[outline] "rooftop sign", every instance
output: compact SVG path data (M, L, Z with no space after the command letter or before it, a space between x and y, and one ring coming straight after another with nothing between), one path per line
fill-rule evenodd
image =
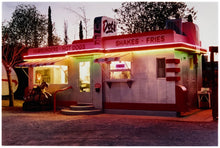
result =
M117 35L116 27L116 23L114 19L107 17L103 16L101 17L96 17L94 20L94 43L97 45L101 45L101 38L104 37L109 36L113 36Z
M137 34L123 35L125 36L118 38L120 37L105 38L103 42L104 46L105 49L112 48L128 47L136 46L151 45L167 43L175 42L174 36L174 32L171 30L165 30L163 31L158 31L158 33L156 33L152 34L151 32L147 33Z

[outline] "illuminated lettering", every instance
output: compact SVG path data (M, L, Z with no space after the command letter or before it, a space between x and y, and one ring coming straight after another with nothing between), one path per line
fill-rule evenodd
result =
M114 43L116 43L116 46L124 46L135 45L139 44L139 39L137 38L133 38L135 39L128 39L122 40L118 40Z
M74 45L59 46L54 46L42 48L37 48L33 49L33 53L36 54L40 54L53 53L64 52L74 50L80 50L85 49L85 44L72 44Z
M150 36L152 37L147 37L146 39L146 43L149 44L160 43L165 41L165 36Z

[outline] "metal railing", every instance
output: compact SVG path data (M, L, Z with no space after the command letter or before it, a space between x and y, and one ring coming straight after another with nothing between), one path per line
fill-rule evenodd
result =
M53 95L53 99L54 107L54 114L56 111L56 94L59 92L64 91L68 89L72 89L72 86L70 86L56 91L55 92Z

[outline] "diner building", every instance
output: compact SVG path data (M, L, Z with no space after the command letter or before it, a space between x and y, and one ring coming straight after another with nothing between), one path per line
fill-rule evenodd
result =
M197 96L197 91L201 89L202 85L202 56L207 51L201 47L201 43L199 39L199 30L196 24L189 22L184 22L180 19L167 21L167 29L163 30L132 34L121 35L117 35L116 23L113 19L106 17L96 17L94 20L94 34L93 38L73 41L72 44L29 49L26 55L24 55L24 62L17 66L28 67L29 83L29 90L43 81L49 83L48 91L53 94L55 92L71 86L71 88L56 94L56 107L68 106L81 103L89 103L94 105L96 109L109 110L113 109L134 110L143 110L166 111L184 112L198 107Z

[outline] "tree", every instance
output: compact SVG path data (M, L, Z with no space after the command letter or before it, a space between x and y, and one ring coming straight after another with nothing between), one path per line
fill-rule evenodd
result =
M57 34L53 34L53 45L56 46L60 45L61 43L61 39Z
M196 19L197 12L193 9L195 8L193 7L189 9L185 3L183 2L123 2L121 8L117 9L114 9L119 26L119 27L122 31L122 33L138 33L151 31L156 30L160 30L165 29L166 21L166 20L174 18L179 16L181 18L185 20L190 13L192 17L194 19Z
M52 32L55 32L55 26L54 28L55 24L56 23L52 24L51 12L51 8L49 5L48 12L48 46L52 46L56 45L54 46L60 45L61 39L60 40L59 36L56 35Z
M68 22L64 21L64 44L67 45L68 43L68 39L67 30L68 28L67 23Z
M83 38L83 30L82 21L80 21L79 28L79 37L81 41Z
M5 41L5 43L17 45L15 44L25 44L26 47L35 47L42 46L42 44L46 36L47 32L47 20L45 16L39 13L34 5L18 5L12 15L12 17L10 21L6 25L2 27L2 36L5 36L7 33L7 41Z
M17 46L11 45L10 45L6 43L7 35L3 37L2 42L2 62L6 69L8 79L9 95L9 106L12 107L14 106L14 95L12 87L12 83L11 70L17 64L22 61L22 52L26 51L25 50L25 47L21 45L15 45Z
M79 7L79 8L82 12L83 14L82 15L76 11L70 8L64 8L67 10L75 14L81 19L82 19L85 27L83 28L85 31L85 35L87 39L88 35L88 25L89 19L87 19L86 14L85 8L83 7Z
M48 12L48 46L53 46L53 32L52 34L53 29L51 17L51 9L49 5Z

